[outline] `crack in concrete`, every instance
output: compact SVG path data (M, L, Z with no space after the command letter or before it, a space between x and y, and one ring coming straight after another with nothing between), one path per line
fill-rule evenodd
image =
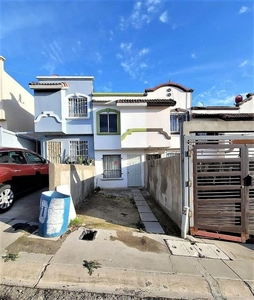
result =
M36 288L40 281L44 275L48 266L49 266L51 261L53 257L53 254L48 261L46 265L44 265L44 266L39 277L37 281L33 287Z
M253 295L254 295L254 291L248 282L245 281L239 274L234 271L234 269L232 269L224 260L223 263L230 269L231 269L232 272L240 279L241 279L241 280L248 288L252 294Z
M206 268L203 266L199 260L197 260L196 259L195 266L199 271L208 284L210 291L212 295L215 300L226 300L226 298L222 295L218 282L211 274L207 272Z

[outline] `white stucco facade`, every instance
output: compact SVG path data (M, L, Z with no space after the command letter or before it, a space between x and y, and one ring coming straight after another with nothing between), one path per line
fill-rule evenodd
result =
M6 129L16 132L27 132L34 131L34 100L32 95L26 90L7 73L4 69L4 64L5 58L0 55L0 126Z
M156 88L145 90L145 93L130 94L112 93L93 93L94 135L95 163L95 186L103 188L119 188L135 186L144 186L144 162L155 155L158 157L165 157L170 150L174 151L180 148L180 132L171 133L170 116L171 113L188 115L191 105L191 96L193 90L189 90L177 84L171 82L154 87ZM103 118L110 118L113 113L117 118L117 130L115 127L115 132L100 132L101 123ZM106 170L111 163L118 171ZM111 177L111 171L117 173L117 178ZM117 168L121 164L121 170ZM109 162L112 157L113 161Z

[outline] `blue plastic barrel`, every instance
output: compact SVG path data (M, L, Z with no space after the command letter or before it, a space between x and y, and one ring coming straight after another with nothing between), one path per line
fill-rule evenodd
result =
M56 237L61 235L66 232L67 228L68 228L69 218L70 199L70 195L66 195L55 191L45 191L47 192L42 192L40 200L40 210L38 232L39 236L46 237Z

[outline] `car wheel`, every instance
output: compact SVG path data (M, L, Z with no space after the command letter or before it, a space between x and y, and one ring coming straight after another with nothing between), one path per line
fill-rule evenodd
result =
M11 186L9 185L4 185L0 186L0 213L3 213L8 211L12 206L14 202L14 193Z

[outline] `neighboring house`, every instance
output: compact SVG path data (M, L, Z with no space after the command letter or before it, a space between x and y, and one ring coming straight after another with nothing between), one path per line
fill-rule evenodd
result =
M253 94L248 94L246 99L243 100L237 96L235 106L227 107L192 107L191 116L190 121L183 124L183 138L182 159L183 163L182 168L183 180L182 184L183 196L182 206L189 209L190 232L194 235L198 235L244 242L254 233L254 132L254 103Z
M14 147L18 147L27 148L36 151L38 150L37 146L38 144L34 138L26 136L28 132L33 132L34 128L34 100L32 95L17 82L4 70L4 66L5 58L2 56L0 56L0 146Z
M95 186L103 188L119 188L121 187L144 186L144 175L145 177L144 162L147 160L158 158L165 156L171 151L179 151L180 145L180 124L187 120L191 104L192 89L188 89L176 83L169 82L164 84L159 85L154 88L146 89L144 93L93 93L94 133L95 164L96 168Z
M41 134L41 152L44 157L55 163L80 163L89 164L90 160L94 159L93 123L93 118L91 96L93 89L93 77L85 76L60 76L54 75L52 76L37 76L38 82L33 82L29 83L29 87L34 90L35 111L34 128L35 133Z
M26 90L7 73L4 69L4 64L5 58L2 56L0 56L0 126L5 129L10 131L17 132L29 132L33 131L34 127L34 100L32 95Z

